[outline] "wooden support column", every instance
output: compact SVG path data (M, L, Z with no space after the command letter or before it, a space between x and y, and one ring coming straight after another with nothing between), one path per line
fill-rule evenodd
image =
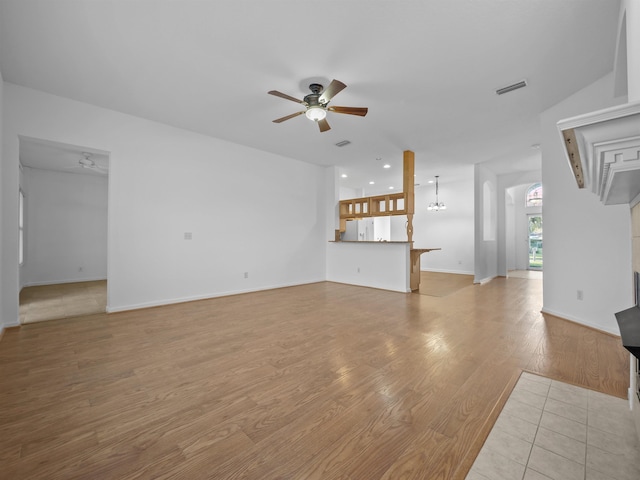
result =
M407 150L403 152L403 191L405 195L405 207L407 215L407 235L408 241L413 248L413 227L414 203L414 188L415 180L414 176L415 166L415 155L413 151Z

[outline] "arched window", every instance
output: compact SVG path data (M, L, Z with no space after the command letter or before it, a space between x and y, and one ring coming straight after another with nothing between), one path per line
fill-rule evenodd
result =
M533 207L542 206L543 198L543 192L541 183L535 183L530 186L527 190L526 195L526 202L525 207Z

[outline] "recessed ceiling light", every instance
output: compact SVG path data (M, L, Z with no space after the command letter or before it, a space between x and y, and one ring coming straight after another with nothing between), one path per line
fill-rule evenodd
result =
M435 182L433 180L429 180L428 183L431 184Z
M536 144L532 144L531 147L533 149L540 149L540 144L538 143L534 143Z
M341 177L343 178L347 178L347 174L342 174Z
M351 143L349 140L343 140L341 141L336 143L335 145L339 147L343 147Z
M392 186L390 186L389 189L392 190L395 188Z
M370 181L369 183L370 185L374 185L376 183L374 181Z
M386 164L382 167L386 169L387 169L391 167L391 166L390 164Z

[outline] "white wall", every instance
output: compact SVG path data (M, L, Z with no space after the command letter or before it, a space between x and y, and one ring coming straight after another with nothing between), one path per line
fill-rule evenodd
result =
M0 272L4 272L0 276L0 336L6 326L18 324L18 318L15 314L14 310L7 301L4 293L10 286L10 279L4 275L6 258L4 238L6 229L4 219L5 201L6 192L4 188L4 179L5 175L4 160L4 153L2 148L0 148L0 185L2 188L0 190ZM0 145L3 145L4 93L4 82L0 71Z
M473 166L468 166L468 179L450 182L445 178L440 179L439 186L439 200L445 203L448 209L441 211L427 211L428 203L435 201L435 184L416 187L415 195L414 236L414 248L442 248L442 250L426 253L421 256L421 270L430 271L466 274L473 274L474 268L474 197Z
M338 189L339 193L339 200L359 198L363 196L362 189L358 189L340 186ZM336 185L339 185L339 180L338 171L336 168Z
M498 182L496 174L487 167L476 163L474 173L474 206L475 230L474 234L475 242L474 248L475 252L474 261L474 283L482 283L490 280L498 275L498 267L497 263L498 257L498 193Z
M511 270L517 269L517 264L516 255L517 257L516 244L515 213L515 206L514 204L516 196L514 187L506 189L505 194L505 221L504 225L505 231L505 267L507 272Z
M26 244L24 270L21 280L21 286L107 279L107 201L108 177L102 176L76 174L29 168L24 168L26 193Z
M23 215L24 216L23 221L26 223L27 222L26 213L26 209L28 205L28 195L25 176L25 170L21 164L19 166L19 190L21 190L24 196ZM19 265L18 274L18 282L20 289L24 286L25 265L25 261L24 257L26 252L23 252L23 263ZM27 228L25 223L23 227L23 247L25 246L28 238Z
M95 148L110 152L108 261L108 310L113 311L325 280L326 233L326 171L320 167L41 92L5 83L4 99L3 198L9 198L2 210L3 229L15 230L17 211L18 156L18 135ZM3 248L6 262L2 271L4 300L11 303L4 310L11 320L17 319L17 245L14 241ZM3 241L12 238L12 233L3 232ZM192 240L183 239L186 232L192 233Z
M640 2L637 0L622 0L621 11L626 14L626 43L627 53L626 60L628 96L628 102L640 101Z
M409 243L369 242L363 243L335 242L328 245L327 266L327 280L340 283L352 284L401 292L410 292Z
M407 221L407 217L403 215L399 215L397 216L392 216L389 218L390 228L390 241L408 241L407 231L406 229ZM415 225L414 227L414 236L415 234Z
M358 221L354 220L346 221L346 228L341 237L341 241L359 241L358 234Z
M340 229L339 210L340 190L339 185L339 172L338 168L334 166L325 167L324 173L325 181L325 209L327 213L325 218L326 224L326 241L335 241L336 231Z
M541 117L542 153L542 177L544 192L543 214L544 222L544 262L543 311L585 324L604 331L619 334L614 313L632 305L630 212L628 205L604 206L596 195L587 189L579 189L565 156L563 144L556 125L559 120L597 110L624 102L625 98L613 99L613 75L609 75L544 112ZM582 290L584 299L577 301L577 290Z

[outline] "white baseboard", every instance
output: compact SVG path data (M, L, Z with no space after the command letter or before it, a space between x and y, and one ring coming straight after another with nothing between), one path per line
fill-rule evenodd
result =
M565 313L559 312L543 307L541 310L542 313L546 313L557 317L577 323L602 332L614 335L619 337L621 333L617 330L606 329L601 325L594 324L585 320Z
M220 292L212 294L199 295L187 297L180 297L168 299L114 307L107 306L106 313L112 313L162 306L215 298L243 294L276 289L316 283L327 281L323 279L292 283L267 286L257 288Z
M59 285L72 283L76 283L96 281L103 281L108 279L104 277L98 277L96 278L89 278L73 279L53 281L29 282L24 284L21 288L29 287L34 286Z

